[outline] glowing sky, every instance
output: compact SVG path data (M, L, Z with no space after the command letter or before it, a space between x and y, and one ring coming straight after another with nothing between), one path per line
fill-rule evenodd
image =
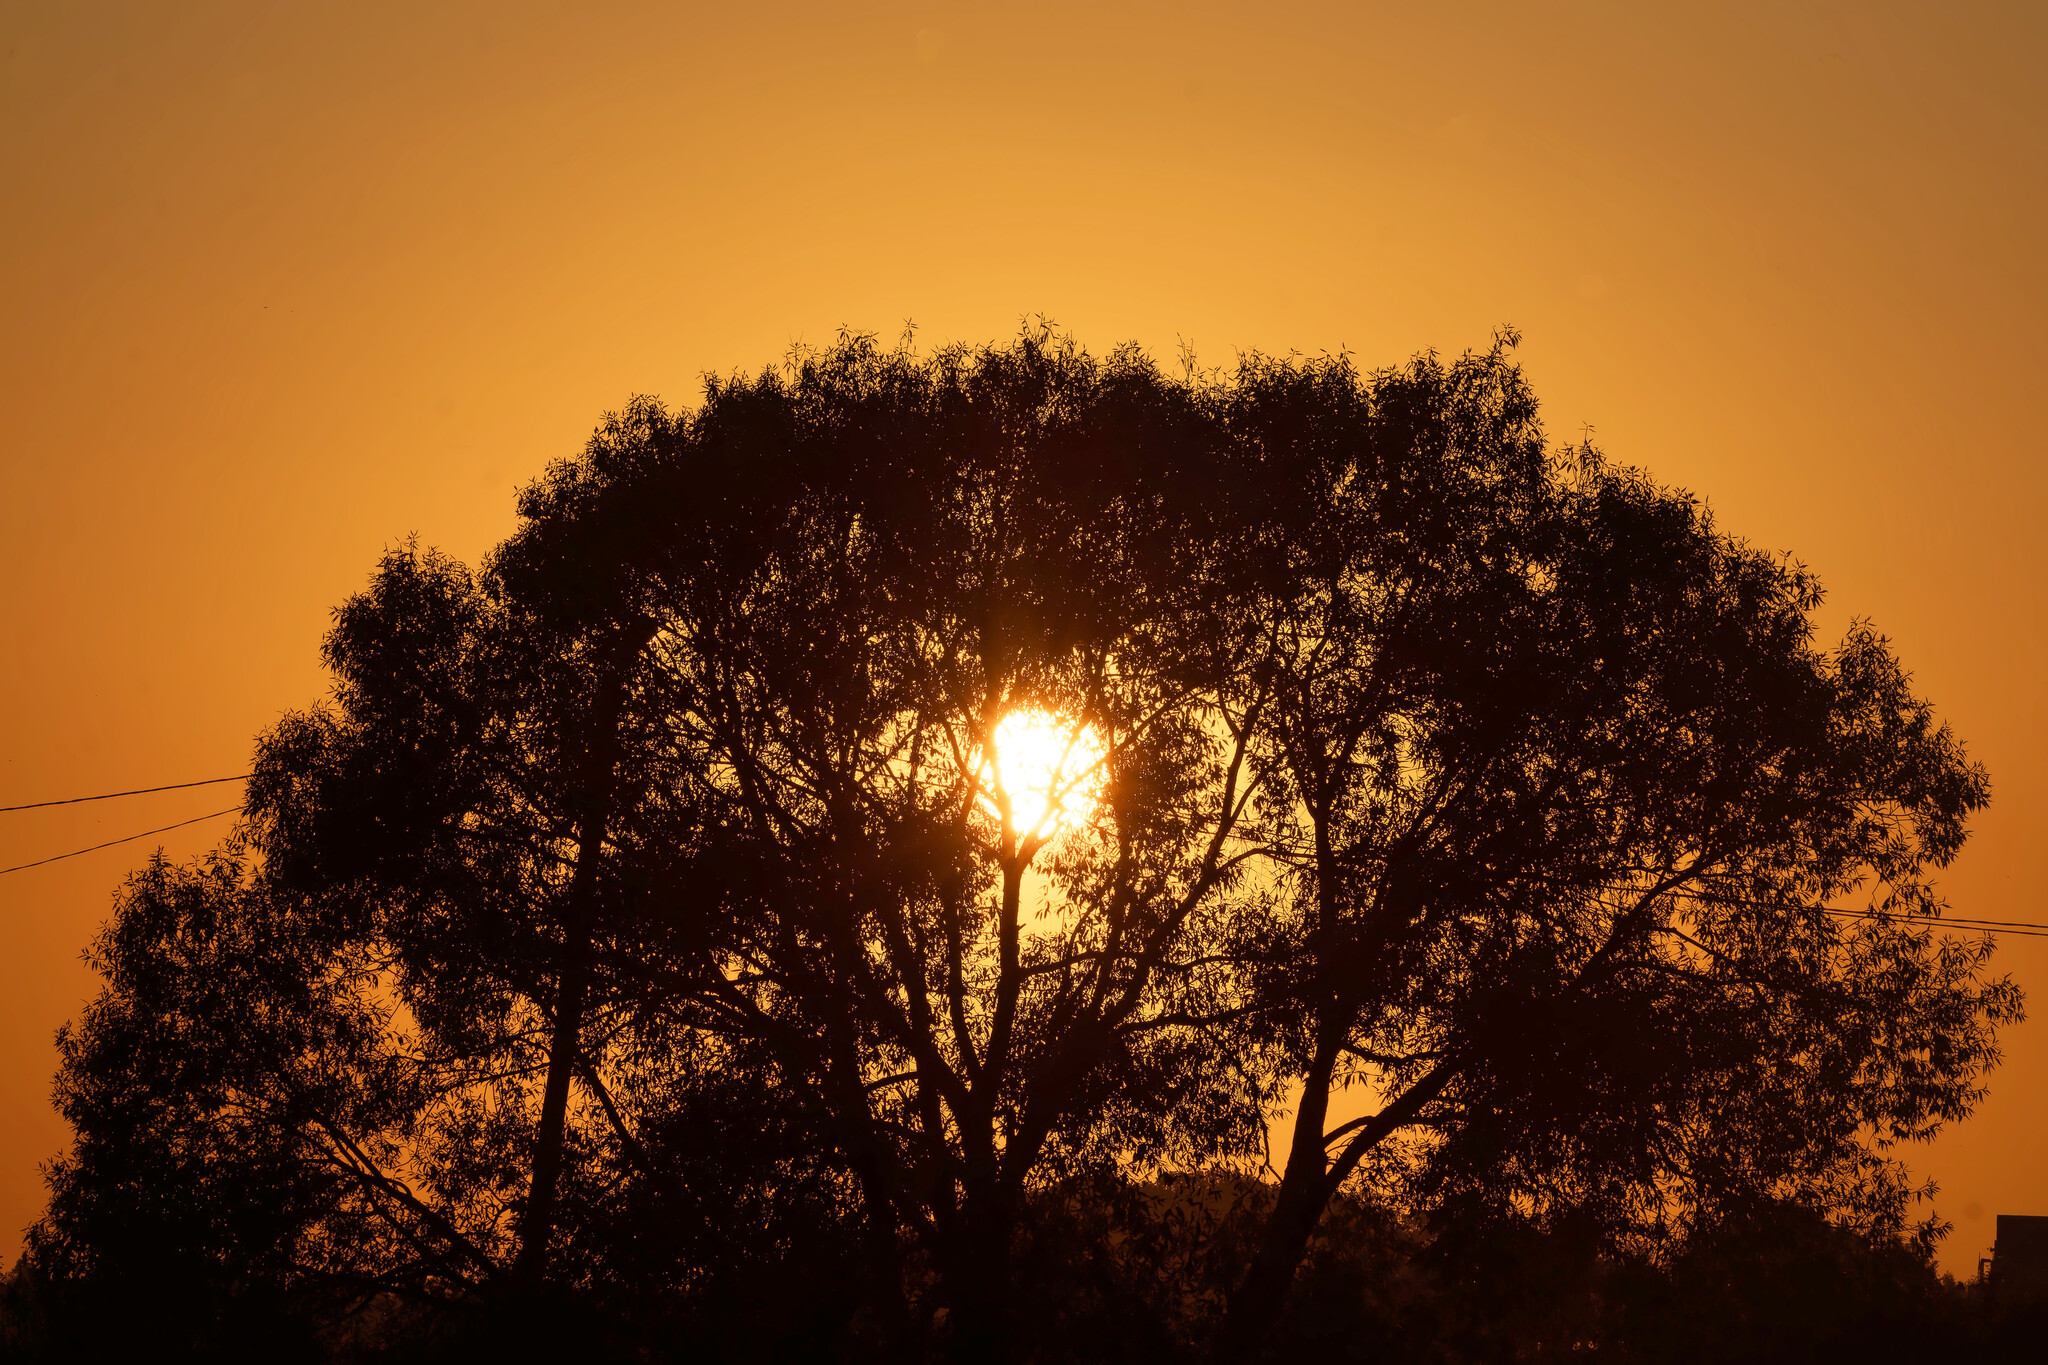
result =
M315 649L331 609L406 532L473 558L510 527L512 490L635 392L694 401L702 371L757 365L846 325L938 341L995 339L1042 312L1099 349L1132 338L1170 361L1183 339L1216 364L1243 348L1353 351L1368 366L1475 345L1512 323L1551 427L1709 497L1726 528L1812 564L1831 588L1826 628L1873 617L1993 775L1996 801L1944 885L1963 912L2048 921L2035 873L2048 792L2042 543L2048 125L2048 14L2039 4L1492 4L748 4L9 4L0 8L0 418L7 482L0 503L0 805L241 772L253 733L323 691ZM47 1099L54 1031L93 986L77 957L141 844L0 878L0 1255L41 1204L36 1165L64 1141ZM1971 1270L1998 1212L2048 1214L2048 1024L2021 1025L1979 1116L1909 1160L1942 1183L1950 1268ZM214 789L0 817L3 866L219 808ZM2048 939L2008 938L2000 955L2048 1011ZM218 824L164 836L174 855L206 847Z

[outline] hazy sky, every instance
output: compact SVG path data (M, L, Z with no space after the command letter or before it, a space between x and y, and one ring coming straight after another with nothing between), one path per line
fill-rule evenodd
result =
M2019 4L1393 4L726 4L0 4L0 805L243 772L255 732L324 694L316 650L330 611L407 532L472 560L510 528L513 490L636 392L693 403L704 371L756 367L845 326L938 341L999 339L1043 313L1098 350L1132 339L1170 360L1183 338L1216 364L1245 349L1353 352L1368 367L1480 345L1511 323L1555 437L1580 436L1711 501L1725 529L1808 562L1831 588L1826 629L1874 618L1994 778L1995 802L1944 883L1960 913L2048 921L2033 868L2048 810L2042 421L2048 309L2048 7ZM66 1138L48 1102L53 1032L95 988L78 956L146 842L0 878L0 1256L41 1206L38 1167ZM1977 1116L1908 1160L1940 1182L1948 1267L1966 1274L1992 1239L1992 1214L2048 1212L2048 939L2010 938L1998 958L2036 997ZM0 816L0 867L228 806L234 787ZM179 857L218 839L221 820L163 837Z

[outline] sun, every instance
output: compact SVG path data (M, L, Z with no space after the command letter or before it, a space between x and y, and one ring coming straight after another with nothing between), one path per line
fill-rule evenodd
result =
M1059 829L1085 818L1098 797L1103 783L1104 747L1091 727L1060 718L1047 711L1033 708L1011 711L996 725L991 759L983 760L984 808L1000 818L999 796L1006 796L1011 806L1012 827L1020 837L1051 836Z

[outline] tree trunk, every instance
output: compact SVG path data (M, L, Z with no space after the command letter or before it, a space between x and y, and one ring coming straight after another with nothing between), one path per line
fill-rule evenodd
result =
M547 1072L535 1145L528 1199L520 1223L520 1244L514 1267L514 1280L531 1283L545 1280L564 1154L568 1095L579 1052L581 1022L589 980L597 872L611 808L619 747L618 729L633 660L652 631L644 627L621 638L617 647L620 656L604 677L593 711L578 833L577 861L569 891Z
M557 991L547 1075L533 1161L529 1196L521 1224L521 1240L514 1271L515 1277L525 1282L545 1279L548 1244L552 1236L557 1192L565 1147L567 1099L579 1044L580 1023L588 976L589 933L587 923L572 928ZM584 856L579 854L579 881Z
M1385 1138L1409 1124L1444 1091L1458 1071L1454 1061L1443 1061L1369 1119L1360 1121L1334 1163L1326 1159L1322 1125L1326 1117L1330 1071L1324 1070L1320 1086L1306 1089L1279 1198L1250 1271L1228 1305L1216 1355L1219 1365L1248 1365L1259 1358L1265 1341L1284 1309L1286 1296L1329 1199L1369 1153ZM1309 1123L1310 1089L1317 1093L1313 1126Z
M1327 1201L1327 1159L1323 1140L1331 1079L1339 1054L1340 1036L1326 1023L1317 1053L1307 1071L1279 1193L1248 1274L1229 1299L1216 1357L1224 1365L1242 1365L1257 1360L1265 1338L1283 1310L1287 1292Z
M1251 1269L1228 1304L1216 1356L1221 1365L1247 1365L1258 1360L1267 1336L1282 1314L1289 1289L1326 1204L1321 1173L1300 1179L1291 1160Z
M1002 1365L1011 1358L1009 1307L1009 1231L1007 1220L988 1217L988 1212L969 1209L965 1240L956 1264L947 1276L948 1339L946 1358L955 1365Z

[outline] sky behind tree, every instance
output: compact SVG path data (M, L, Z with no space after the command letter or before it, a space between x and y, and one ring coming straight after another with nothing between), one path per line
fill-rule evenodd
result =
M1993 777L1993 804L1944 884L1961 915L2048 921L2028 872L2048 794L2042 691L2048 584L2037 559L2047 270L2035 243L2048 190L2047 21L2033 6L1726 6L1676 16L1622 5L1467 6L1442 19L1397 6L972 6L67 6L27 3L0 10L0 255L7 496L0 500L2 805L243 772L255 731L325 691L316 648L333 609L405 533L472 560L512 526L512 491L637 392L694 402L703 371L754 367L847 326L941 342L1000 338L1043 313L1099 351L1125 339L1227 365L1239 348L1352 351L1368 367L1477 346L1511 323L1554 439L1579 437L1711 501L1723 528L1812 565L1829 587L1828 629L1872 618ZM93 988L78 954L149 841L0 878L0 1255L42 1203L36 1166L65 1140L47 1100L54 1030ZM1941 1183L1948 1269L1971 1271L1999 1212L2048 1212L2048 1024L2018 1026L1979 1114L1909 1160ZM213 788L9 815L0 826L4 866L220 809ZM2007 938L1999 960L2033 991L2048 989L2048 939ZM206 848L224 821L162 836L174 856Z

